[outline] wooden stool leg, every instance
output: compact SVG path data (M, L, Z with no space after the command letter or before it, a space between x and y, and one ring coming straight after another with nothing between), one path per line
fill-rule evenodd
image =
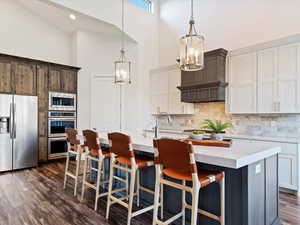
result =
M69 166L69 160L70 156L68 151L67 154L67 156L65 168L64 184L63 188L65 189L66 187L67 178L67 174Z
M155 186L154 204L153 215L153 225L155 225L157 224L158 216L159 198L160 196L160 186L161 188L160 181L161 175L160 171L160 167L158 165L154 166L156 167L156 171Z
M191 221L191 225L195 225L197 224L198 208L199 195L200 187L197 185L193 184L192 199L192 208Z
M221 208L220 225L225 225L225 174L223 171L224 176L222 180L220 182L220 198Z
M137 168L136 168L132 166L131 170L130 174L131 172L130 187L129 197L128 208L128 216L127 225L130 225L132 216L132 211L133 201L134 195L135 183Z
M140 204L140 172L138 168L137 173L137 183L136 181L137 186L136 190L137 194L137 205L139 208Z
M78 180L80 165L81 155L79 152L76 156L76 166L75 181L74 196L78 195L77 194L77 190Z
M161 184L160 191L160 218L163 219L164 215L164 206L163 208L164 200L164 184Z
M111 204L111 200L112 190L113 182L114 166L114 161L115 160L111 159L110 168L109 186L108 194L107 203L106 219L110 218L109 217L109 213Z
M126 194L128 197L129 193L129 187L128 189L129 181L129 176L127 171L125 171L126 181L125 185L126 189ZM128 168L127 164L126 167L127 168Z
M98 162L97 176L96 185L96 194L95 205L94 210L97 211L98 203L98 201L100 193L99 194L100 190L100 185L101 179L102 173L101 175L102 168L102 164L103 160L101 159L99 159Z
M103 159L102 165L101 176L101 180L105 181L106 180L105 177L105 159ZM105 184L103 184L102 187L105 188Z
M182 225L185 225L185 213L186 197L186 191L184 190L182 190ZM185 187L186 186L186 182L184 179L182 183Z
M85 189L86 176L88 164L88 160L87 155L84 162L83 180L82 183L82 190L81 197L81 201L83 201Z

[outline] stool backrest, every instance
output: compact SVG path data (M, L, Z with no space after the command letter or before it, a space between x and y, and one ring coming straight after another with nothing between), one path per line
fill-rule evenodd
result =
M80 140L77 139L77 134L78 134L76 130L72 128L67 128L66 131L67 137L67 141L72 145L80 145Z
M190 143L186 143L178 140L172 139L164 138L162 139L154 140L155 156L155 163L161 165L166 168L173 169L183 172L186 172L191 174L196 173L197 175L197 169L192 145Z
M89 150L90 151L95 153L100 151L98 150L101 150L99 138L99 136L97 132L90 130L85 130L84 129L83 134L85 138L85 146L87 146Z
M114 132L116 133L110 133L108 134L108 138L110 142L110 151L118 156L120 156L128 158L134 157L134 153L132 147L131 139L130 136L120 133Z

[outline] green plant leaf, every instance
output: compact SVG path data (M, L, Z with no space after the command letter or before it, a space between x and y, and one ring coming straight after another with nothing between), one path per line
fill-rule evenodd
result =
M215 133L219 133L225 130L225 129L233 127L232 123L230 122L224 122L224 123L220 120L215 120L205 119L202 124L203 125L202 128L204 129L208 129L214 132Z

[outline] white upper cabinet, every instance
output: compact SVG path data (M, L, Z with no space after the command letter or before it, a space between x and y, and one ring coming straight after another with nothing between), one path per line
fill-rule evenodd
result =
M281 113L294 113L299 112L298 106L297 108L299 95L297 94L297 90L300 86L298 85L298 81L300 77L299 70L298 66L299 56L298 44L291 45L283 46L278 48L278 82L277 86L278 92L278 103L277 110Z
M294 36L288 38L274 41L231 52L228 59L228 74L229 88L227 100L227 106L229 109L229 113L235 114L244 113L300 113L300 107L300 36Z
M269 50L259 51L258 54L258 113L271 113L276 112L278 107L277 102L278 102L277 97L277 49L267 49Z
M160 113L164 113L168 112L168 73L164 72L158 72L160 73L155 73L151 74L151 79L150 77L151 85L151 110L153 114Z
M256 112L256 80L257 60L256 53L251 53L249 54L239 55L230 57L229 62L229 71L230 75L229 80L230 104L229 108L231 113L252 113Z
M181 95L180 91L177 87L181 85L181 71L174 67L169 67L171 68L166 68L152 71L150 76L151 86L151 108L152 114L164 113L175 114L194 114L194 105L189 103L185 103L181 102Z

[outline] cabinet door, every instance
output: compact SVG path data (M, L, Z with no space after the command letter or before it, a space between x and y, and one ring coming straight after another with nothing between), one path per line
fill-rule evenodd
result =
M38 141L39 145L38 143L39 150L38 157L39 162L46 162L48 159L48 137L39 137Z
M62 88L61 75L61 68L55 67L50 66L49 69L49 91L58 92L62 92Z
M157 93L159 96L159 112L162 113L168 113L169 109L169 105L168 100L169 102L168 95L169 81L168 72L161 72L163 73L159 73L157 78L159 82L158 83L158 93Z
M63 69L61 75L62 90L63 92L72 93L77 93L77 72L73 70L71 70Z
M39 64L41 65L37 65L37 84L38 106L39 110L38 115L38 132L39 136L38 143L39 141L38 147L39 145L39 162L43 162L47 161L48 157L48 66L45 64Z
M230 113L256 113L256 99L257 95L256 91L257 57L256 53L247 54L235 56L231 56L229 60L229 79L230 101Z
M37 94L39 98L38 100L39 108L40 111L47 111L48 109L48 66L46 65L37 65Z
M120 86L113 83L113 77L109 78L96 76L91 79L91 94L90 92L91 100L91 106L90 110L91 116L91 127L101 131L107 132L118 131L120 127L120 119L124 120L126 116L123 112L120 116Z
M159 102L158 87L157 83L159 82L158 75L156 73L152 73L150 76L150 85L151 103L151 112L152 114L156 114L159 113Z
M181 85L181 72L179 69L175 69L168 72L169 78L169 113L172 114L193 114L194 112L194 106L193 104L185 103L181 102L181 93L179 89L177 87Z
M290 45L284 46L278 48L278 83L277 87L278 91L278 103L277 108L280 113L293 113L297 112L297 105L298 101L297 98L297 89L299 73L298 62L299 58L298 51L298 44L294 44Z
M258 52L258 113L272 113L277 111L277 90L276 86L277 82L277 49L273 48Z
M298 189L297 178L298 173L297 170L297 157L294 155L284 154L280 154L279 157L279 186L285 188L289 189L296 190Z
M16 61L12 63L13 67L14 80L15 88L15 93L19 95L37 95L36 74L36 64L31 63L23 61Z
M168 104L169 99L168 96L168 73L166 72L157 72L159 73L155 73L151 74L151 106L152 112L153 114L160 113L165 113L169 111Z
M177 87L180 86L181 80L181 74L179 70L168 71L169 81L169 87L168 85L169 93L169 113L172 114L183 114L184 112L184 106L181 102L181 100L180 89L179 91Z
M8 59L4 57L0 57L0 93L13 93L12 84L11 61Z

